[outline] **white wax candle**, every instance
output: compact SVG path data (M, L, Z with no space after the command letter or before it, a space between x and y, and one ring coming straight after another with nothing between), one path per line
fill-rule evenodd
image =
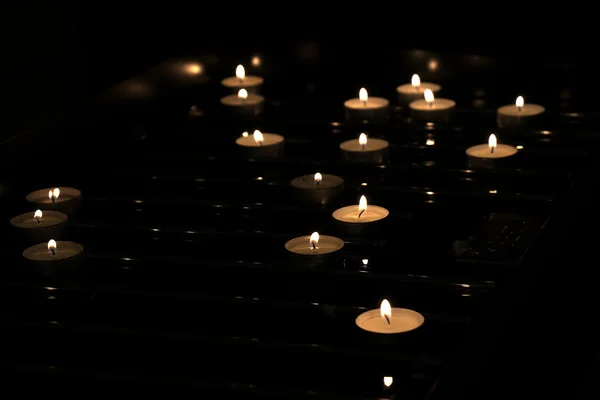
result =
M418 75L413 75L412 82L398 86L396 90L398 94L398 97L400 104L408 104L413 101L423 99L425 90L428 89L432 91L432 93L436 94L441 91L441 86L437 84L428 82L421 82Z
M499 127L514 127L526 125L531 123L540 117L545 111L545 107L535 104L525 104L523 97L519 96L514 105L506 105L497 109L497 123Z
M254 116L258 115L262 112L264 104L264 97L257 94L247 92L246 89L240 89L237 94L229 95L221 98L221 103L225 106L237 113L241 114Z
M316 257L333 253L341 250L344 246L344 241L336 237L323 235L318 235L318 241L315 246L312 245L311 238L314 234L310 236L297 237L285 243L285 248L290 252L299 255Z
M221 82L223 86L233 90L237 93L239 89L245 88L249 92L257 93L264 80L262 77L254 76L245 74L245 70L242 65L238 65L236 69L236 76L229 77L225 79Z
M488 144L482 144L470 147L466 151L469 163L469 167L474 168L490 168L500 166L517 153L518 149L512 146L504 144L496 144L496 140L495 135L491 135Z
M62 212L68 215L72 215L78 208L81 202L81 192L76 189L68 187L60 187L56 188L48 188L35 191L30 193L26 196L26 200L32 204L36 208L43 210L52 210ZM49 196L50 191L59 195L57 196Z
M59 237L61 228L65 226L68 218L66 214L55 211L46 211L40 212L37 219L35 217L37 212L31 212L19 215L11 219L10 224L19 229L20 232L31 241L39 243L40 242Z
M23 257L29 260L39 262L57 262L75 257L83 253L83 246L78 243L67 241L58 241L56 244L56 248L53 256L51 249L48 248L48 243L42 243L29 247L23 251Z
M395 334L407 332L417 329L424 323L424 316L416 311L402 308L391 308L390 324L381 314L379 309L368 311L358 316L355 322L358 327L366 331L382 334Z
M413 120L432 122L448 122L450 119L456 105L456 104L453 100L441 98L435 98L432 92L426 89L424 92L424 99L412 101L409 106Z
M345 159L349 161L373 163L382 163L386 161L388 156L389 143L386 140L373 138L367 138L362 133L359 138L346 141L340 144L340 148Z
M271 133L262 133L259 131L255 131L253 135L246 136L242 136L236 139L236 144L243 148L249 158L278 158L283 156L284 152L284 137L280 135Z
M367 92L363 87L359 93L359 97L350 99L344 102L346 113L346 118L350 120L355 120L375 122L386 122L389 118L389 102L387 99L379 97L369 97Z
M344 182L342 178L337 176L318 173L314 175L306 175L295 178L290 182L291 186L295 188L298 194L303 200L322 205L326 204L333 198L342 191Z
M375 222L384 219L389 215L389 211L382 207L372 205L368 205L367 210L361 214L360 205L351 205L335 210L332 215L334 219L342 222L356 224L365 224Z

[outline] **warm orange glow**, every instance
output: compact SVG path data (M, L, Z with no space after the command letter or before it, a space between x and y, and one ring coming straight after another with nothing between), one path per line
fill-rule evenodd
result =
M49 198L52 199L56 200L60 195L60 189L58 188L53 189L55 190L50 190L49 193Z
M238 65L235 72L237 78L241 80L243 80L245 77L245 70L243 66L244 65Z
M198 75L202 74L203 70L203 66L201 64L195 63L188 63L190 64L185 64L184 67L185 72L186 72L191 75Z
M322 180L322 174L317 172L314 176L315 183L316 182L321 182Z
M387 387L390 387L392 385L393 381L393 377L391 377L387 376L383 378L384 385Z
M362 132L359 136L359 144L362 146L366 146L367 142L367 135L363 133Z
M519 106L519 108L524 106L524 98L522 96L518 96L515 103L518 108Z
M264 140L263 134L258 130L255 130L253 134L253 139L254 137L255 142L261 144Z
M424 97L426 102L429 103L433 103L434 101L434 96L433 92L429 89L426 89L424 92Z
M358 209L359 213L360 213L367 210L367 200L365 196L363 195L362 195L359 201Z
M433 139L427 139L426 141L426 145L431 146L435 145L435 140Z
M413 87L417 88L420 86L421 82L420 78L418 74L414 74L411 79L411 83Z
M242 134L243 137L248 137L249 135L248 131L244 131Z
M48 243L48 249L49 251L54 250L56 250L57 246L57 244L55 240L51 239Z
M361 88L359 92L359 99L363 102L367 102L368 100L368 94L366 89L365 88Z
M392 311L391 306L388 300L386 299L384 299L381 304L380 308L380 312L383 319L384 318L387 316L390 321L392 316Z
M238 92L238 97L242 99L247 99L248 95L248 94L247 90L242 88Z
M43 215L41 209L40 211L39 209L35 211L34 216L35 219L41 219Z
M314 232L310 237L310 243L313 248L316 248L318 245L319 240L319 236L318 232Z
M488 144L490 148L490 149L498 147L497 146L497 139L494 133L489 136Z
M256 55L257 56L253 56L251 62L252 66L257 67L261 66L262 62L261 58L260 57Z
M427 67L430 72L434 72L438 70L439 66L439 63L437 59L430 59L428 62L428 63Z

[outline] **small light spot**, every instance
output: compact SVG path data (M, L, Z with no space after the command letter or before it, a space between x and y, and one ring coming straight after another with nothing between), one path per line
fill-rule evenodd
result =
M519 150L522 150L524 147L522 145L518 145L515 147Z
M256 180L262 181L263 179L263 177L257 177Z
M497 190L489 190L489 193L492 194L496 194L497 192Z
M436 142L432 139L427 139L426 144L426 145L431 146L433 146L435 143Z
M362 181L361 186L367 186L368 185L367 182L363 182Z

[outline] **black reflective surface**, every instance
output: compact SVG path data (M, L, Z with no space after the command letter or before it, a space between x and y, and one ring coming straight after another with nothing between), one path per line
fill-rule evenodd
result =
M267 398L309 397L422 399L432 395L449 362L459 357L473 325L490 316L490 303L515 279L525 275L545 223L572 199L580 178L590 165L589 149L596 144L596 115L578 83L573 65L518 65L485 57L436 55L420 51L362 55L375 61L365 66L344 53L307 43L284 55L259 53L205 55L192 59L167 61L144 75L117 86L76 117L42 131L25 134L3 145L3 245L2 300L11 306L3 312L0 322L7 340L15 345L4 353L2 365L7 375L20 380L35 376L46 385L59 387L72 378L147 389L155 386ZM67 238L85 245L85 260L77 272L43 277L20 256L24 246L10 233L9 218L30 210L24 199L27 192L54 185L74 186L84 192L81 211L69 219ZM458 101L456 117L449 126L413 124L396 100L395 87L408 81L414 72L443 86L443 96ZM225 93L219 80L232 74L237 63L244 63L248 74L264 75L265 113L247 121L226 115L218 102ZM378 307L384 297L394 305L423 312L427 321L419 330L392 338L366 334L353 323L361 312ZM314 232L341 237L346 243L340 258L315 267L299 264L283 248L287 240ZM300 203L288 184L294 177L317 172L339 175L346 181L342 197L322 207ZM343 120L343 100L355 96L362 85L374 96L388 97L393 105L390 125L352 125ZM349 232L330 217L335 208L356 203L361 195L390 211L390 218L364 234ZM541 125L530 130L506 131L495 128L495 107L511 103L518 94L548 108ZM340 156L338 144L363 132L390 141L390 161L380 165L349 164ZM501 142L521 147L511 167L490 170L469 169L464 150L485 141L494 132ZM285 159L269 161L245 159L234 142L242 132L257 129L286 136ZM394 384L386 389L382 377L393 376ZM16 161L28 168L10 168Z

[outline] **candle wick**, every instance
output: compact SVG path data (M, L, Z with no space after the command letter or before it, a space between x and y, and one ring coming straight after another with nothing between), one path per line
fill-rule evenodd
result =
M433 106L433 101L428 103L429 105L430 110Z
M391 323L389 317L386 315L384 315L385 318L389 326L390 324L391 326Z
M314 242L310 243L312 244L313 250L316 250L316 243Z
M419 85L415 85L414 87L416 92L419 92Z
M361 210L358 215L358 218L360 218L362 214L363 214L365 210Z
M53 248L50 249L52 253L52 256L55 256L55 249Z
M244 82L244 78L239 78L239 81L242 85Z
M56 197L55 196L51 196L53 197L50 199L52 199L52 203L55 204Z
M365 144L361 144L361 148L364 152L366 145Z
M362 102L363 106L365 106L366 108L367 104L367 100L363 100Z
M260 147L261 146L263 145L263 141L260 141L258 142Z
M522 110L522 107L521 106L517 106L518 113L519 112L523 111Z
M317 180L316 183L316 185L319 185L320 184L320 180Z
M491 150L491 154L493 154L495 149L495 146L493 146L489 149Z
M40 223L40 220L37 218L35 218L39 226Z

